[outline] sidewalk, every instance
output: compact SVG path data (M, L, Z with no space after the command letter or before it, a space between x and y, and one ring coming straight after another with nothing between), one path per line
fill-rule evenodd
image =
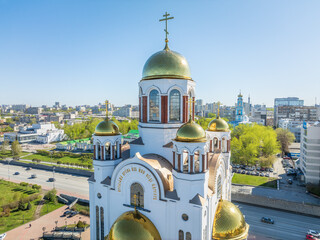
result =
M20 226L7 232L6 240L36 240L42 237L44 227L46 232L53 230L56 225L57 220L57 226L62 226L68 224L73 224L79 220L83 221L90 222L89 217L80 215L79 214L71 218L61 217L64 211L66 210L67 206L64 206L50 213L43 216L38 219L28 223ZM90 233L89 229L84 233L82 235L82 239L86 240L90 240ZM29 224L32 224L30 229Z

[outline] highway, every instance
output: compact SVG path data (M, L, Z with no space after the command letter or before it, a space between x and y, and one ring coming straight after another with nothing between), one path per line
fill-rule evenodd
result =
M249 232L251 237L248 239L259 239L292 240L299 240L305 239L306 234L309 229L320 230L320 218L317 218L300 215L281 211L248 205L240 203L235 203L240 209L245 216L245 220L250 226ZM272 218L275 222L275 224L269 224L261 222L261 218L263 216Z
M36 169L28 170L24 167L17 166L13 165L9 165L10 179L11 181L20 182L26 182L41 185L45 189L52 189L54 184L57 190L64 193L68 193L76 195L80 197L89 198L89 186L87 181L87 177L78 176L74 175L59 173L54 172L54 178L57 180L53 183L48 181L49 178L53 177L53 172L49 171L42 170ZM4 180L8 180L8 165L0 163L0 178L3 178ZM32 174L36 174L37 178L32 179L31 176ZM15 172L19 172L21 175L14 175Z
M281 211L239 203L234 203L238 206L245 216L246 221L250 226L249 235L251 236L247 239L254 239L265 240L269 239L280 240L294 240L305 239L306 232L311 229L320 231L320 218L315 218ZM77 176L59 173L54 173L56 181L54 184L57 190L66 193L89 199L89 187L86 177ZM52 182L48 182L48 178L53 176L53 172L34 169L27 171L25 167L13 166L10 165L10 180L18 182L22 181L40 185L46 189L50 189L54 186ZM8 181L8 166L4 164L0 164L0 177ZM275 225L263 223L260 220L262 216L269 217L275 220ZM30 178L31 174L36 174L38 178L34 179ZM20 172L20 175L13 175L16 171Z

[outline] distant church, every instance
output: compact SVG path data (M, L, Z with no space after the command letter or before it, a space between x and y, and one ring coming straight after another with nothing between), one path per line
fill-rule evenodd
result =
M129 144L123 145L118 126L112 121L107 118L98 124L93 135L94 153L94 175L89 178L90 202L90 224L91 240L101 240L106 239L113 240L192 240L227 239L234 240L247 239L249 227L239 209L231 201L231 183L232 173L230 163L230 131L226 122L219 117L211 121L206 132L201 126L194 122L195 96L195 82L191 77L188 62L182 55L169 49L167 36L165 48L151 56L144 65L142 77L139 83L139 129L140 137ZM173 19L166 13L163 20Z

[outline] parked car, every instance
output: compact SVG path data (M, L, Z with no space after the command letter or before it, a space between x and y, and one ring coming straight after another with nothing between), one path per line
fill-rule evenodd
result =
M236 171L236 169L234 168L232 168L232 172L235 173Z
M73 211L69 214L68 218L70 218L78 214L80 212L74 211Z
M289 185L290 183L290 186L293 182L292 179L288 179L287 181Z
M6 236L6 233L2 233L4 234L0 234L0 240L4 240Z
M31 167L27 167L26 170L32 170L32 168Z
M258 176L261 174L258 172L257 171L255 175Z
M265 177L270 177L269 173L267 173L266 172Z
M261 167L261 171L265 171L265 168L263 167Z
M315 237L320 237L320 232L314 230L310 230L309 229L308 234L311 235Z
M275 170L272 168L270 168L269 171L272 172Z
M238 168L237 173L239 173L240 175L241 171L240 168L239 170Z
M72 211L68 210L64 212L62 216L64 217L72 213Z
M55 178L49 178L48 181L51 182L55 182L56 181Z
M20 173L19 172L15 172L14 175L20 175Z
M274 220L270 218L266 217L262 217L261 220L261 222L269 223L270 224L274 224Z
M261 167L257 167L256 170L259 171L261 170Z
M37 175L36 174L32 174L31 177L32 178L37 178Z
M264 177L265 175L263 172L259 174L261 175L260 176Z

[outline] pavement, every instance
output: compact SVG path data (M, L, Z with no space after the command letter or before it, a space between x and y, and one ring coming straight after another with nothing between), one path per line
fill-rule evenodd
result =
M248 240L255 239L262 240L266 239L283 240L299 240L305 239L307 231L311 229L320 231L320 218L311 217L287 212L260 207L245 204L241 203L235 203L240 209L245 217L246 222L250 225L249 234ZM269 224L261 222L261 217L268 217L272 218L276 222L273 224Z
M81 215L77 215L71 218L62 217L63 212L67 209L66 205L60 208L33 221L26 224L20 226L12 230L8 231L5 240L34 240L39 239L42 235L44 231L49 232L53 230L55 226L63 226L67 224L73 224L79 220L83 221L90 222L89 217ZM90 229L86 229L88 230L82 234L82 239L86 240L90 240ZM28 225L31 224L31 227ZM57 220L57 224L55 223Z

